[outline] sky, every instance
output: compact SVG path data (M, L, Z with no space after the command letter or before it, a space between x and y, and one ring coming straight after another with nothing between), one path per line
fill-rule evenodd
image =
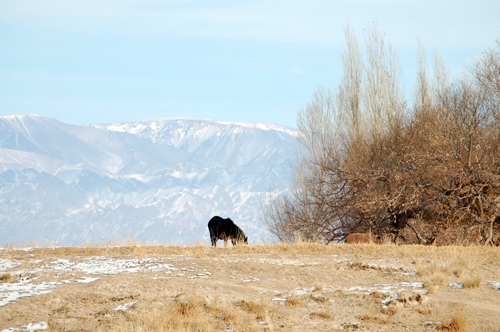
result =
M341 54L345 47L344 30L347 24L353 29L360 44L364 43L364 30L375 23L398 55L406 93L410 94L415 80L417 44L422 44L431 62L433 52L438 53L448 68L452 77L460 77L471 63L484 51L495 46L495 40L500 38L500 0L454 1L409 1L391 0L373 1L299 0L168 0L84 0L0 0L0 114L37 114L73 124L110 123L184 117L209 119L218 121L271 123L295 127L297 112L310 102L315 91L321 87L335 90L342 76Z

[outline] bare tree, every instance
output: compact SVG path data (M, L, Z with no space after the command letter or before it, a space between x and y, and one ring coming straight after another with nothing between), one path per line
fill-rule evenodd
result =
M271 232L282 241L293 241L299 238L303 240L328 242L326 236L329 232L330 221L332 217L327 205L328 191L326 179L327 175L325 163L329 163L335 147L336 135L334 128L334 122L336 118L336 112L333 95L329 90L320 89L315 93L313 101L303 110L299 112L297 122L299 130L298 140L301 148L298 152L297 160L293 167L293 174L292 189L290 193L276 197L274 203L267 206L264 212L264 220Z
M411 108L404 100L397 57L381 33L372 25L365 36L367 57L364 63L357 40L348 26L345 31L347 45L342 56L344 75L336 94L322 88L315 94L313 100L298 116L299 140L301 147L294 169L294 184L291 193L275 200L267 209L267 226L281 241L293 241L299 238L326 243L341 240L350 232L371 230L381 235L391 235L405 242L431 244L459 243L464 244L480 243L493 244L500 238L500 95L500 50L491 50L484 53L472 69L472 75L450 84L445 67L439 57L435 56L433 80L429 83L424 50L419 46L417 79Z

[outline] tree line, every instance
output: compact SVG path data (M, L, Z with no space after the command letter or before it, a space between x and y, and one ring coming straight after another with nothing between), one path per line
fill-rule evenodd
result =
M365 35L365 47L363 53L351 28L345 28L346 46L342 54L343 76L337 90L320 89L315 93L313 99L298 115L297 124L300 147L293 168L293 186L287 194L270 193L273 199L264 207L264 221L268 228L280 241L291 242L299 239L326 243L342 241L349 233L371 231L395 242L446 245L500 244L500 38L495 47L483 52L460 79L450 80L447 70L439 56L434 57L432 70L427 69L426 56L420 45L417 56L418 66L417 78L411 100L406 100L401 83L401 74L396 53L375 26L370 26Z

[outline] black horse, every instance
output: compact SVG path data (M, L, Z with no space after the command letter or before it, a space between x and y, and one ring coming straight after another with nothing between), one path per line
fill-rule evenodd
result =
M230 238L233 245L236 245L237 242L243 242L248 244L248 237L246 237L244 233L231 219L227 218L225 219L218 216L213 216L210 220L208 224L212 246L216 247L216 242L220 239L224 240L224 247L227 247L227 242Z

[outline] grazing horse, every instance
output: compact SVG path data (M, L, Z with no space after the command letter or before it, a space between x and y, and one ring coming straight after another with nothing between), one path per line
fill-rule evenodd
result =
M216 247L216 242L220 239L224 240L224 247L228 246L227 245L227 241L230 239L233 245L236 245L237 242L243 242L248 244L248 239L243 232L231 219L227 218L225 219L218 216L213 216L210 220L208 224L212 246Z
M374 234L370 232L366 233L353 233L347 236L345 240L345 243L350 244L369 243L382 244L382 242L379 236Z

